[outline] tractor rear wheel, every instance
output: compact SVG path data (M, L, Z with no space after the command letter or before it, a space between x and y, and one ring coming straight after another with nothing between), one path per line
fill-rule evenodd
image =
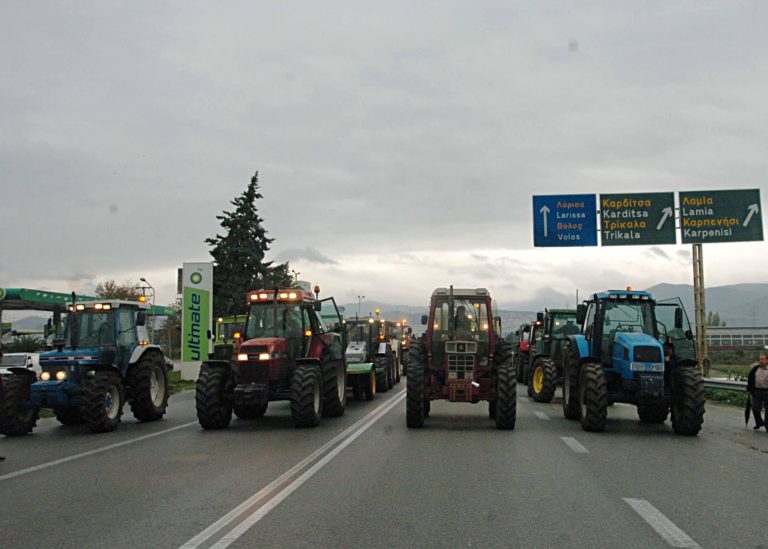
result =
M257 419L263 417L267 410L269 404L259 404L255 405L251 405L243 406L233 405L233 413L240 419L246 420L253 419Z
M553 398L556 390L557 370L553 361L548 357L540 357L535 360L532 369L532 373L530 377L529 386L532 390L532 396L536 402L550 403Z
M384 393L389 390L388 377L388 366L386 356L380 355L375 357L373 362L376 373L376 380L378 391Z
M344 414L346 406L346 386L347 384L346 371L343 361L332 361L326 357L321 363L321 369L324 375L323 396L323 417L338 417Z
M82 407L58 407L53 409L53 412L57 420L64 425L75 425L82 424L84 421Z
M406 423L408 428L419 428L423 427L425 418L428 414L426 405L429 401L424 399L425 382L424 378L426 363L426 355L421 344L412 345L411 350L408 375L407 379L406 412Z
M700 372L696 368L681 367L674 374L675 381L672 405L672 425L675 433L690 436L696 436L702 427L705 410L705 393L703 379Z
M583 429L587 431L604 431L607 415L607 384L601 364L591 363L585 363L580 370L578 393L579 409L579 417Z
M427 399L423 400L424 416L426 418L430 416L431 410L431 401Z
M323 413L323 392L322 373L320 367L315 364L300 364L295 368L291 382L291 413L295 427L314 427L319 424Z
M647 402L638 404L637 411L640 421L644 423L652 423L656 424L665 422L669 413L669 406L661 402Z
M0 433L9 436L21 436L33 431L39 416L39 408L27 408L26 405L30 398L32 381L32 376L20 375L4 376L2 381L4 392L4 397L0 403Z
M96 433L113 431L120 423L125 401L125 392L121 378L117 373L108 371L97 371L93 377L87 378L84 385L82 397L85 403L83 407L84 422L91 431Z
M394 380L395 376L395 363L394 354L390 348L387 353L387 361L388 383L388 389L393 389L395 382Z
M496 415L497 407L497 401L490 401L488 402L489 406L488 405L489 413L489 418L491 419L495 419Z
M516 372L510 359L499 365L497 369L497 392L498 396L495 413L495 421L497 429L511 430L514 429L516 421Z
M196 385L196 409L198 420L203 429L214 430L227 428L231 422L232 410L231 400L227 399L225 393L230 374L229 367L214 365L203 363L200 372Z
M130 404L133 415L137 420L145 422L158 420L162 418L166 411L169 393L168 386L168 375L166 366L161 356L155 354L143 356L140 361L129 369L127 376L127 381L130 388Z
M364 388L365 399L369 401L373 400L375 398L377 390L377 379L376 374L374 369L372 368ZM364 380L361 379L362 384Z

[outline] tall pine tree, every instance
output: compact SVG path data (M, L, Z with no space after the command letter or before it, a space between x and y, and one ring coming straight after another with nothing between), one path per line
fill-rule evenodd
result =
M204 240L212 248L210 253L214 260L213 294L215 316L243 315L247 310L245 298L248 291L279 286L285 287L291 284L293 278L289 275L287 262L273 266L273 262L265 260L265 255L274 239L268 238L255 204L257 199L264 198L259 191L258 170L251 179L245 191L231 202L234 207L234 211L225 211L217 217L225 234Z

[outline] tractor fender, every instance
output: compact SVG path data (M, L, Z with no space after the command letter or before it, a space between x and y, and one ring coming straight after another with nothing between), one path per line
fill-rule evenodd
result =
M21 367L16 367L12 366L10 367L4 367L7 371L15 375L21 375L29 377L33 383L34 382L37 381L37 377L36 373L32 370L27 368Z
M231 364L229 361L221 360L210 359L202 362L201 366L206 365L211 367L224 368L230 369Z
M381 342L383 343L379 343L377 349L376 354L379 355L384 355L388 354L388 351L389 343L385 342Z
M318 364L318 366L321 362L319 358L313 357L307 357L305 358L299 358L295 360L296 364L296 365L305 364Z
M162 359L164 356L161 347L158 345L151 344L149 345L137 346L133 351L129 360L129 364L132 365L138 362L143 357L145 353L151 353L157 352Z
M569 352L574 353L579 357L579 363L590 358L589 345L584 335L573 335L568 337L568 342Z

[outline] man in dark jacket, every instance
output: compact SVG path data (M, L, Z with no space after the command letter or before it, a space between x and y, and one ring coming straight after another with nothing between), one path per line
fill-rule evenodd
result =
M768 353L761 353L759 357L759 362L751 370L748 377L747 386L747 391L752 395L753 405L752 409L756 425L753 429L758 430L764 426L768 432L768 426L762 415L762 409L766 408L766 416L768 416Z

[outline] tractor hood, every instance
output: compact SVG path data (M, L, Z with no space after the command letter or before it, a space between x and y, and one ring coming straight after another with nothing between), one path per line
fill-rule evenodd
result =
M40 365L44 368L49 366L68 365L83 365L113 363L115 356L115 349L111 347L85 347L74 350L65 348L61 351L53 351L40 354Z
M615 336L616 341L620 342L627 347L630 348L641 345L646 346L655 346L662 347L660 342L655 338L649 335L643 333L625 332L617 332Z
M647 334L639 333L620 332L616 334L616 342L625 348L629 350L628 356L633 362L654 363L663 363L664 359L663 346L657 339Z
M259 351L257 352L279 353L283 353L287 352L287 340L284 338L255 338L244 341L241 345L239 349L254 349Z
M364 363L367 353L367 342L359 342L355 341L349 343L345 352L345 358L348 363Z

